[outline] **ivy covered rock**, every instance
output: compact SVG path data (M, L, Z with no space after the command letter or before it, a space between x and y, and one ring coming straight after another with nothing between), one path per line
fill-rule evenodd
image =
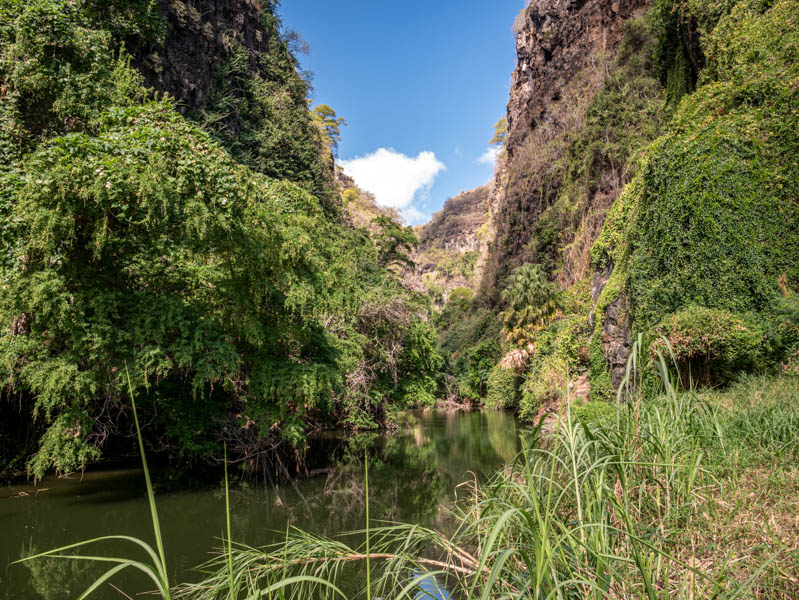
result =
M696 91L683 97L667 133L647 148L639 173L614 204L592 253L596 269L614 268L598 302L595 342L607 345L615 340L597 341L608 306L620 310L630 330L644 331L692 305L739 314L752 313L768 316L774 312L781 278L790 289L799 283L799 135L799 62L799 28L787 26L799 8L796 0L780 0L770 4L751 1L739 3L703 23L708 32L701 42L707 66L700 72Z

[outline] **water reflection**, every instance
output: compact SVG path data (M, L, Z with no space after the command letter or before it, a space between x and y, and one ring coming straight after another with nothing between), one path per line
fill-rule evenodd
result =
M316 455L311 478L275 487L245 483L231 491L233 538L251 545L262 545L283 539L288 524L327 536L364 527L363 451L368 450L370 478L370 508L372 519L413 522L447 531L452 526L446 509L454 497L456 486L464 481L487 474L514 457L518 447L515 419L503 413L426 412L408 414L401 429L391 434L329 437L319 441L317 453L335 457L324 465ZM93 565L68 561L49 560L4 568L22 555L108 534L134 535L153 542L142 475L138 470L96 472L69 479L45 479L38 494L29 486L0 489L0 598L60 600L77 597L100 571ZM198 579L191 569L210 557L224 531L224 494L219 487L208 489L189 489L158 494L158 503L172 581ZM153 587L133 572L113 581L130 596ZM134 550L117 545L97 547L97 554L136 555ZM99 597L112 597L111 588ZM31 495L18 498L20 491Z

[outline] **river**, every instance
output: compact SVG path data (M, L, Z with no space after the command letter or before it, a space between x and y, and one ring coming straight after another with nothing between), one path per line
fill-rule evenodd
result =
M396 433L338 436L337 459L310 477L276 486L261 483L235 486L230 490L233 540L257 546L281 540L288 525L330 536L364 527L363 447L369 447L370 519L413 522L447 531L453 526L448 512L457 492L467 493L457 485L476 476L485 477L501 465L512 460L518 451L517 424L512 416L499 412L424 411L408 413ZM19 556L109 534L135 535L153 544L152 529L141 469L93 471L67 478L47 477L35 488L29 485L0 488L0 600L64 600L78 597L101 571L89 563L51 559L6 567ZM210 557L225 529L224 491L222 485L182 486L163 482L156 498L164 537L167 562L172 583L198 579L195 568ZM111 580L130 596L153 588L133 573ZM140 556L134 548L115 543L110 546L97 545L89 554ZM125 598L107 585L95 598Z

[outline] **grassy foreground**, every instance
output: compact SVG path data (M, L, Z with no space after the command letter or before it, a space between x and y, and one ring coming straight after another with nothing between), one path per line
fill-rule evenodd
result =
M410 524L382 524L367 530L330 539L295 530L287 532L285 543L257 549L225 541L224 552L202 569L207 575L202 582L170 589L156 521L155 528L158 553L147 547L153 566L118 559L110 575L127 565L150 573L162 597L201 600L237 598L482 598L644 598L648 599L739 598L795 598L799 583L799 376L746 377L724 392L676 391L664 368L661 391L643 396L641 381L628 387L623 403L585 405L564 409L553 434L542 436L537 429L519 457L485 485L472 487L459 508L457 533L451 537ZM367 540L361 545L347 545L347 539ZM440 584L450 596L435 591Z
M799 377L785 375L775 378L747 377L724 392L677 392L667 379L660 393L646 399L632 392L625 403L564 412L554 434L536 441L487 485L472 489L471 500L462 506L459 531L451 538L413 525L387 525L370 531L371 551L297 531L289 533L285 544L264 548L234 547L232 554L208 565L212 573L200 584L181 587L178 596L194 599L244 598L294 576L294 584L283 588L281 598L338 598L338 588L352 585L353 563L370 561L377 576L367 591L365 579L358 597L419 598L423 578L440 582L456 598L795 598L799 584L799 467Z

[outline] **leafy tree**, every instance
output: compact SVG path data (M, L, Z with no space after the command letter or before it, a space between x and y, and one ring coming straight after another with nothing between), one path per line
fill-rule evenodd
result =
M378 231L374 234L375 242L378 248L378 261L381 266L386 267L397 265L405 265L412 268L415 264L409 254L418 246L418 240L412 226L403 227L388 216L380 216L373 220L372 223Z
M324 142L330 149L334 156L337 156L338 148L340 141L340 127L347 124L345 119L337 117L336 112L329 106L325 104L319 104L313 109L312 114L314 122L322 133L322 138Z
M488 383L491 373L500 356L500 347L497 340L488 338L469 348L463 355L459 356L455 366L456 370L459 374L459 387L460 395L473 401L479 401L486 396Z
M360 193L358 189L354 187L350 187L345 190L342 194L342 201L345 206L354 203L358 201L360 197Z
M379 249L365 231L341 225L330 185L329 160L305 99L308 90L268 3L263 12L265 28L276 36L254 68L234 43L204 112L195 122L180 115L171 99L152 103L131 58L115 46L134 37L150 44L163 33L160 9L150 0L113 1L106 12L99 0L0 0L0 287L0 411L0 477L19 470L26 462L31 473L79 470L98 457L106 440L123 440L128 428L127 372L148 423L144 433L151 448L193 461L219 457L222 441L239 457L258 456L287 442L301 450L309 423L331 421L355 428L386 424L395 408L430 403L436 396L441 363L423 299L404 288L384 266L402 263L415 242L409 229L383 222Z
M347 291L354 292L348 249L322 218L316 199L290 185L273 183L233 162L204 132L186 122L168 103L110 111L97 137L78 134L54 140L27 157L5 193L15 227L13 254L16 259L3 274L7 292L0 302L2 321L24 320L25 326L2 334L2 356L6 381L36 396L35 412L51 423L32 468L40 476L50 465L60 470L80 469L93 454L80 445L97 432L94 419L104 402L120 403L125 365L129 366L135 387L155 388L179 379L199 397L227 392L265 419L292 420L319 402L343 376L331 343L318 321L324 314L346 311Z
M544 327L560 308L559 289L556 283L549 280L545 271L541 265L528 263L516 269L513 273L509 284L502 293L501 297L507 308L501 314L503 322L503 334L511 344L521 344L528 340L531 334L536 330Z
M493 145L496 144L504 144L506 140L508 131L508 123L507 118L503 116L495 123L494 128L495 133L489 143Z

